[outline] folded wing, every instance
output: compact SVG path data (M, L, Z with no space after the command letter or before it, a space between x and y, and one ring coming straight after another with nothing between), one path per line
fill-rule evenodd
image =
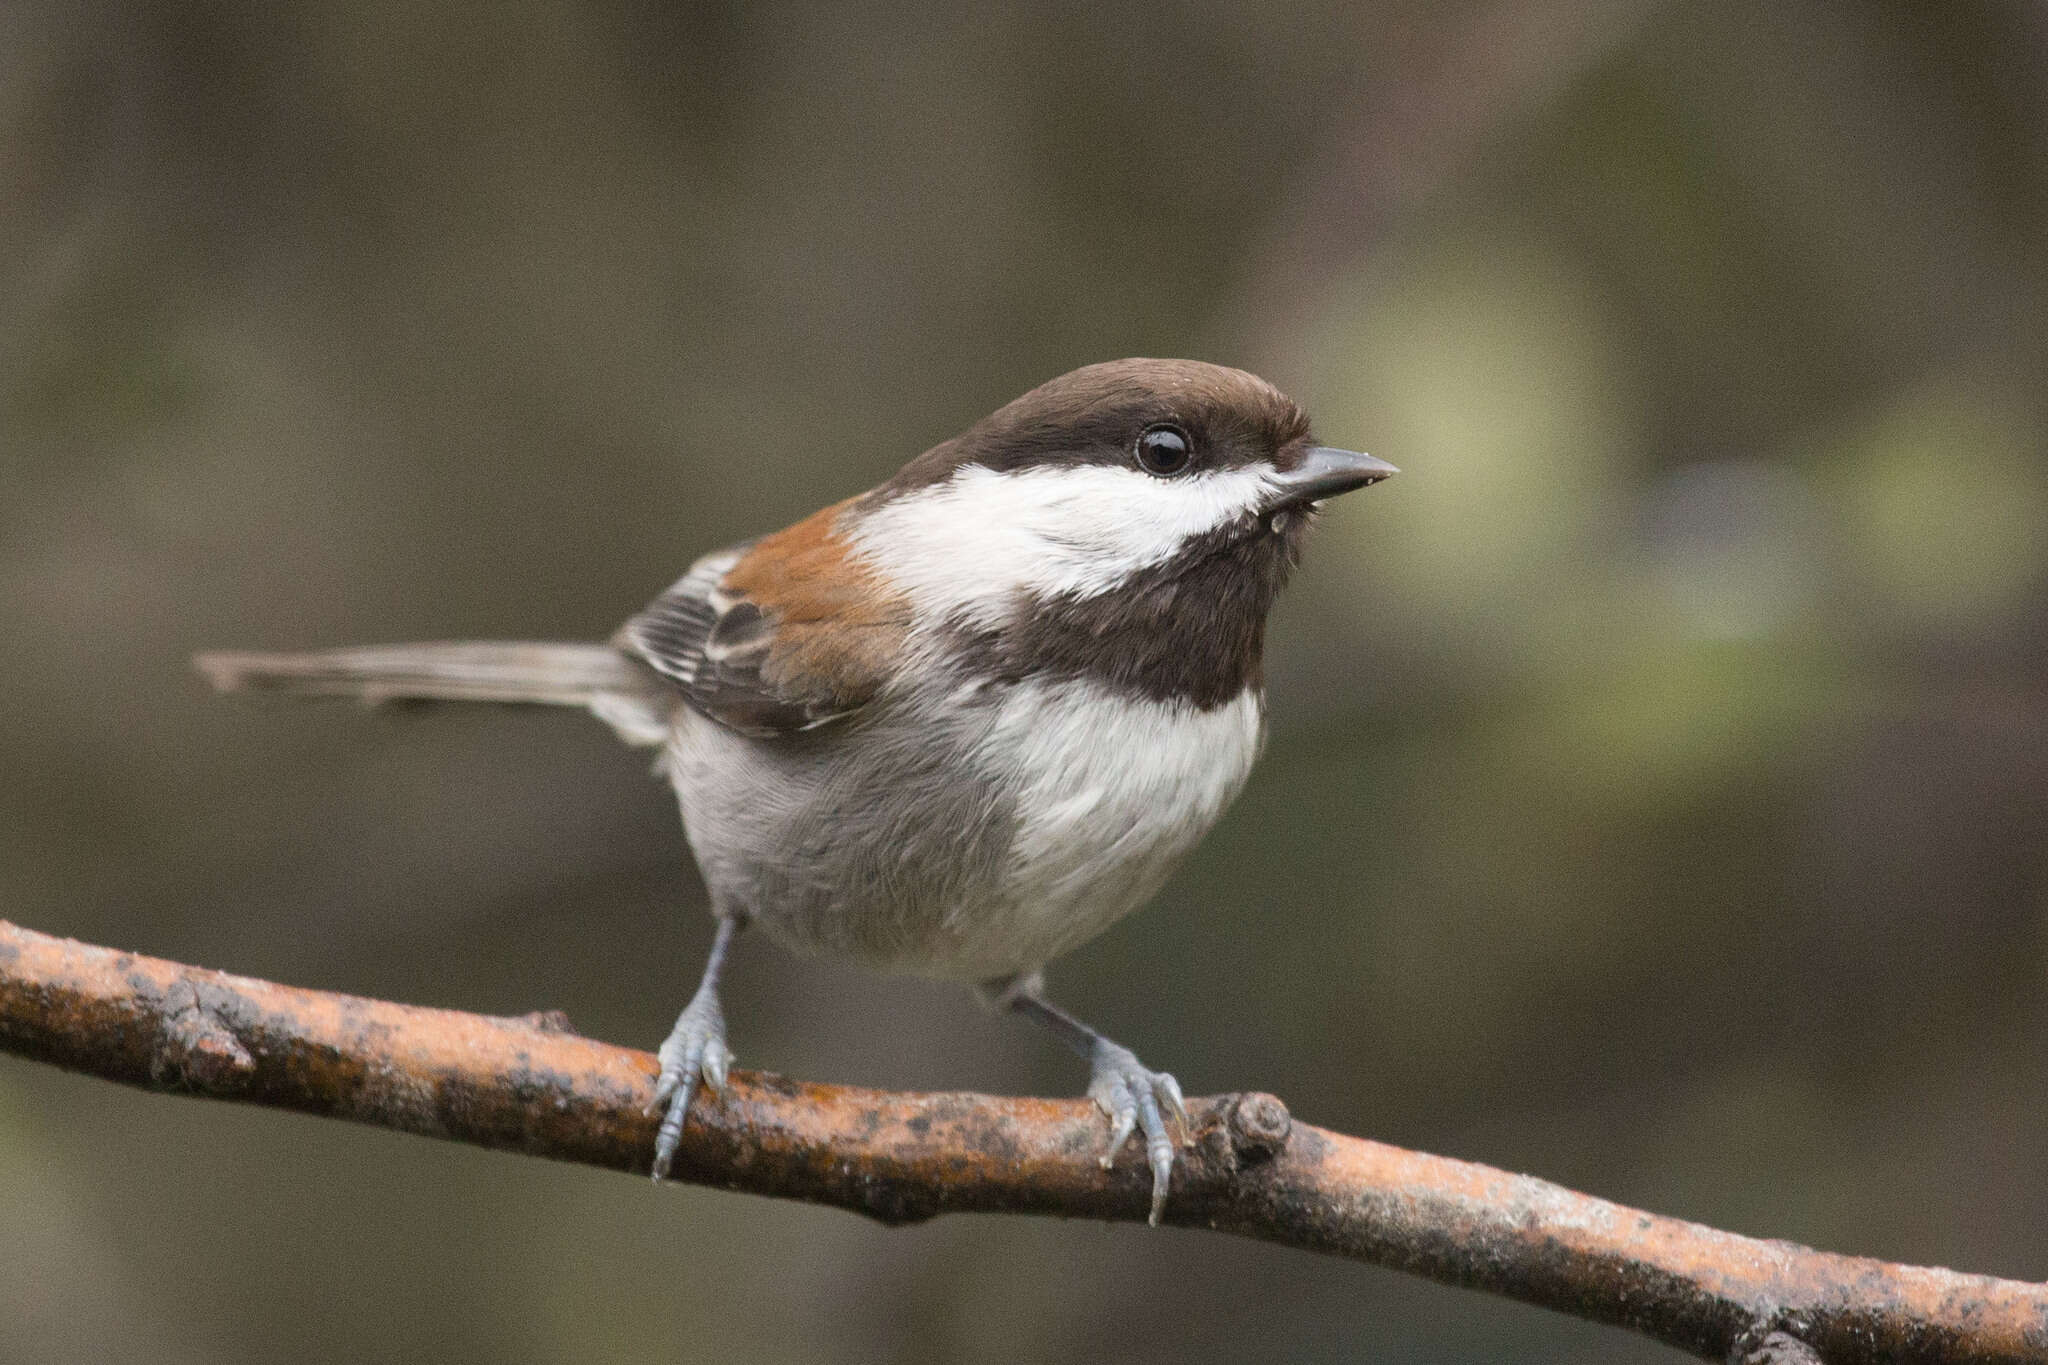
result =
M910 623L907 604L867 565L852 554L834 528L850 504L839 504L774 535L704 556L687 574L622 628L615 642L676 685L690 706L730 729L770 740L817 729L851 716L875 700L895 674Z

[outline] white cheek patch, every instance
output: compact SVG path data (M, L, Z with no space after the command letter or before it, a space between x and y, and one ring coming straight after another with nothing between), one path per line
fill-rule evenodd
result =
M1158 478L1133 468L1092 465L1042 467L1005 473L967 464L944 483L892 500L847 527L855 549L927 611L990 626L1006 620L1020 592L1039 597L1092 597L1115 589L1134 573L1170 558L1188 539L1255 514L1272 488L1258 467L1211 471L1182 478Z

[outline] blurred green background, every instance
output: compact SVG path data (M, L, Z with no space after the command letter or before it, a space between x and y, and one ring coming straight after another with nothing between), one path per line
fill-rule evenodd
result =
M7 4L0 25L0 915L42 929L290 982L496 1013L560 1006L586 1034L651 1047L689 994L710 929L667 794L599 726L577 715L246 704L209 697L185 663L192 650L447 637L600 638L701 553L858 490L1022 389L1078 364L1129 354L1194 356L1256 369L1305 402L1325 439L1391 458L1402 478L1332 509L1273 628L1272 749L1239 806L1155 905L1054 970L1061 998L1198 1092L1267 1087L1311 1122L1487 1162L1746 1233L2039 1280L2048 1269L2048 16L2039 3L1178 3L927 11L856 5ZM1209 1236L986 1217L887 1232L842 1214L629 1179L301 1118L134 1093L0 1057L0 1360L1180 1359L1642 1361L1678 1358L1629 1335L1387 1273ZM741 1064L863 1084L1075 1094L1085 1080L1068 1056L953 990L788 959L763 941L740 954L726 996Z

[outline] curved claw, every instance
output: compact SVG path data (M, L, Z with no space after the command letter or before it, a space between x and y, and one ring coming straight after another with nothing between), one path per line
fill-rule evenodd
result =
M1176 1148L1165 1121L1169 1114L1184 1135L1188 1122L1180 1086L1171 1074L1147 1070L1129 1050L1103 1040L1097 1043L1092 1059L1093 1075L1088 1093L1111 1121L1110 1141L1099 1161L1106 1170L1133 1132L1142 1128L1153 1184L1148 1223L1158 1226L1165 1207Z
M678 1018L676 1025L659 1050L661 1070L647 1113L666 1108L658 1131L651 1175L658 1182L666 1177L679 1147L684 1122L700 1081L714 1092L723 1091L733 1057L725 1042L725 1026L715 993L700 991Z

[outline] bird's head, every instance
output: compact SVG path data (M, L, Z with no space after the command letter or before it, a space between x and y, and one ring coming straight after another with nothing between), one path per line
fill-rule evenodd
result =
M1397 471L1379 459L1316 445L1301 409L1266 381L1246 372L1196 361L1130 359L1086 366L1041 385L913 461L859 504L852 530L864 555L933 616L984 629L1001 629L1023 618L1123 603L1135 610L1161 594L1210 593L1218 605L1263 616L1297 557L1304 530L1321 500L1377 482Z

